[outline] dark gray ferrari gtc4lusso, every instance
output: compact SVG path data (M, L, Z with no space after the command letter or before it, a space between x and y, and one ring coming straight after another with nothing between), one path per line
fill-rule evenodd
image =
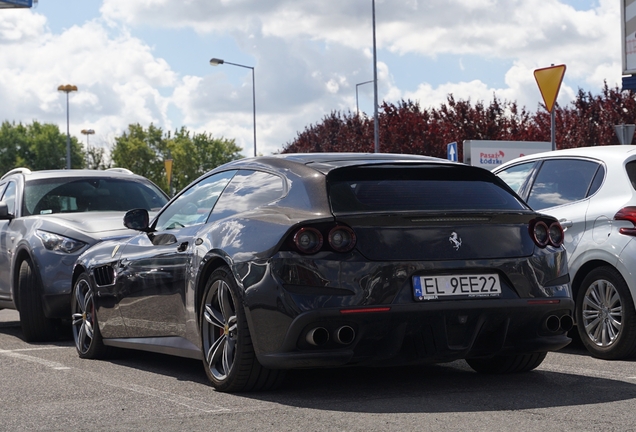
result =
M220 391L266 390L280 384L285 369L365 365L387 366L447 362L463 358L477 372L498 373L530 371L539 365L548 353L568 345L573 309L561 226L554 218L534 212L524 204L506 184L487 170L427 157L407 154L295 154L245 159L225 164L196 180L168 203L150 223L146 210L128 211L123 224L140 232L129 239L102 242L81 255L74 268L72 314L75 343L81 358L101 358L116 346L202 359L213 386Z

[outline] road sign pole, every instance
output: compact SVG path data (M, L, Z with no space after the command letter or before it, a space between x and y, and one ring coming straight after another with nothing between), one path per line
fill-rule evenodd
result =
M551 138L552 150L556 150L555 125L555 109L554 109L556 101L566 68L565 65L553 65L549 67L535 70L534 73L535 79L538 85L546 108L551 115Z
M555 119L555 111L556 110L552 109L551 114L551 139L552 151L556 150L556 146Z

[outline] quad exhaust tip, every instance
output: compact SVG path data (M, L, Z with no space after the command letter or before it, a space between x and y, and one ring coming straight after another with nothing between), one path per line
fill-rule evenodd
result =
M310 344L316 346L321 346L327 343L329 339L329 332L325 328L321 327L316 327L308 332L306 337L306 341Z
M306 336L306 341L313 346L324 346L330 339L330 335L328 330L322 327L316 327L309 331ZM352 343L356 336L355 331L351 326L346 325L340 327L333 332L333 338L338 344L347 345Z
M563 315L562 317L558 317L555 315L550 315L546 320L545 324L547 329L552 332L556 332L560 330L564 331L568 331L572 329L573 325L573 320L571 316L567 315Z
M336 330L335 335L335 339L339 344L346 345L350 344L355 338L355 332L353 328L349 326L343 326Z

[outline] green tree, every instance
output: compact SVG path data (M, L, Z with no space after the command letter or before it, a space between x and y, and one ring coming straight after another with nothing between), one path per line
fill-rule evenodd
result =
M211 134L204 133L192 134L184 127L176 131L172 139L168 139L168 146L173 163L172 189L178 192L201 175L222 164L241 158L240 152L241 148L236 145L234 139L213 138Z
M87 149L86 154L86 163L85 161L86 168L91 169L104 170L110 168L110 164L107 159L107 155L106 150L102 147L98 147L94 146Z
M165 151L162 145L163 133L161 129L151 125L146 131L140 124L131 124L128 128L128 132L124 132L121 136L115 138L115 144L111 152L111 158L114 166L129 169L137 174L147 177L165 190L167 190L163 163Z
M208 133L193 134L184 127L176 131L173 136L170 132L164 133L161 129L151 124L146 130L139 124L129 125L128 131L121 136L116 138L111 155L114 166L126 168L136 173L146 177L165 190L169 191L164 161L168 159L173 159L172 174L172 191L179 191L201 175L210 170L220 165L233 160L239 159L241 148L236 145L234 139L214 138Z
M26 167L32 170L61 169L66 168L66 134L61 133L58 126L53 124L43 124L36 121L27 125L11 123L4 121L0 127L0 171L5 172L16 167ZM75 137L71 137L70 141L71 147L71 168L84 168L84 153L81 146Z

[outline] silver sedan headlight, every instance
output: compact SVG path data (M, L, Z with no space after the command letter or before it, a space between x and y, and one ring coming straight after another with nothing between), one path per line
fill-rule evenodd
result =
M69 253L69 254L75 252L84 247L87 243L67 237L37 229L36 234L42 240L44 247L48 250Z

